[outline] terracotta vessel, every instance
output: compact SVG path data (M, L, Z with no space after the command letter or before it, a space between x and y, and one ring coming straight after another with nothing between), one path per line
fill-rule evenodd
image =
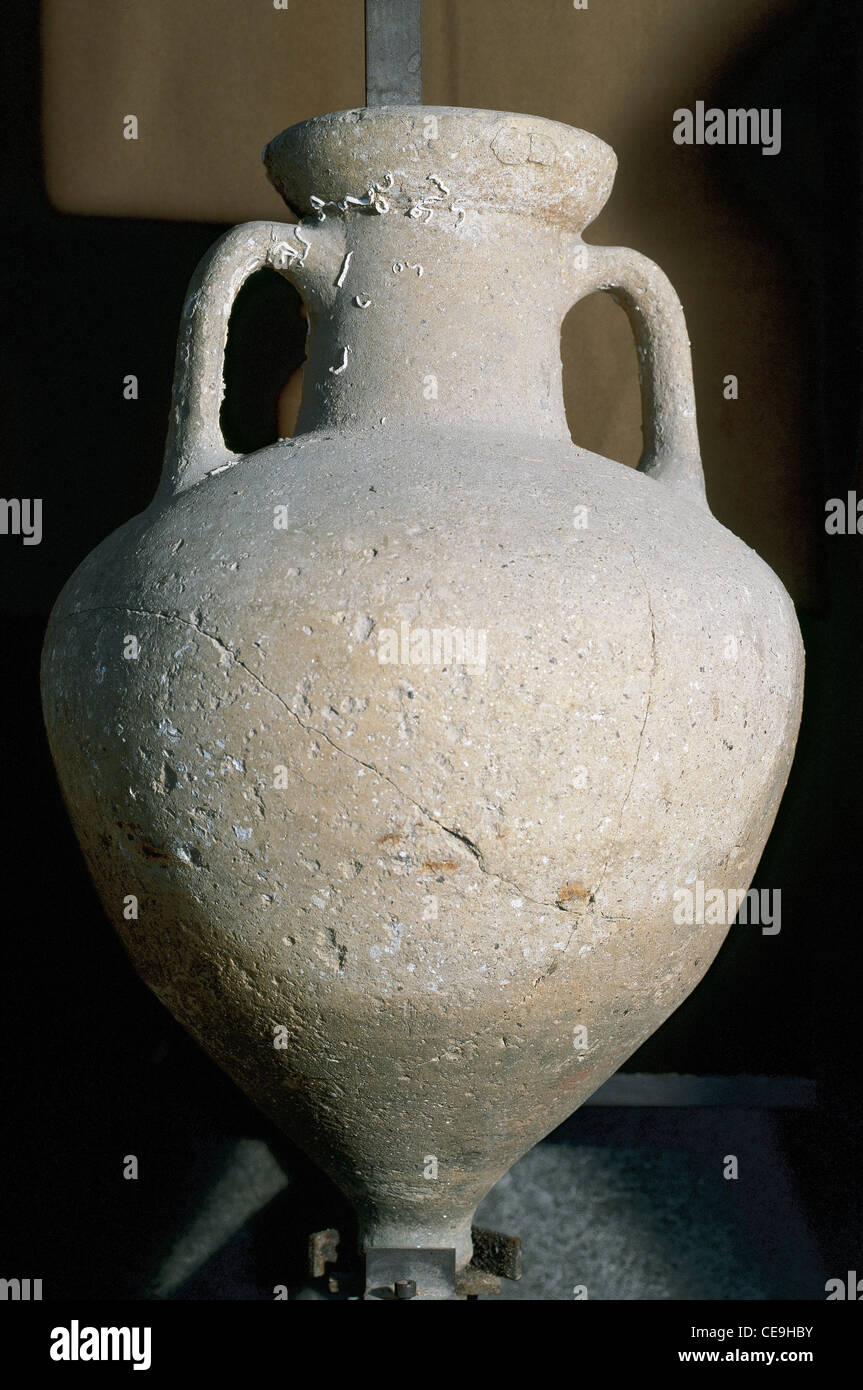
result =
M144 981L230 1074L354 1199L365 1247L454 1247L459 1267L470 1259L473 1209L507 1168L593 1092L682 1002L712 963L728 925L674 922L676 889L748 887L787 781L800 714L803 652L791 601L769 567L710 515L700 467L687 332L679 302L661 270L636 252L581 241L611 191L616 156L599 138L550 121L489 111L407 107L346 111L289 128L265 149L265 166L300 224L249 223L225 235L197 269L183 314L164 476L154 503L95 549L62 591L44 648L44 706L50 742L70 814L106 909ZM219 428L224 343L233 299L246 276L269 264L298 285L311 320L298 434L241 459L227 452ZM576 300L607 289L628 309L643 369L645 451L637 472L574 446L563 414L559 345L561 320Z

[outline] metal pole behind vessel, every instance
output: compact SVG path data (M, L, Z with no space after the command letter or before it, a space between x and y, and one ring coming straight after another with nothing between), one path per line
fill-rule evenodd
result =
M422 104L422 0L365 0L366 106Z

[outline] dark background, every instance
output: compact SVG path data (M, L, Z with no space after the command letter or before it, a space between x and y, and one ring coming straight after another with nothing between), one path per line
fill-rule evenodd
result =
M38 13L34 4L6 13L2 80L4 208L1 495L44 498L44 539L38 547L0 536L2 639L3 896L0 995L3 1052L0 1202L0 1277L42 1277L49 1297L141 1297L204 1192L231 1167L234 1140L254 1135L272 1142L291 1180L267 1219L251 1223L225 1268L186 1296L265 1296L275 1256L298 1281L307 1231L344 1219L341 1200L286 1141L281 1140L139 983L104 919L62 807L42 728L38 687L39 650L50 606L77 563L108 533L151 500L161 462L178 318L188 277L223 225L72 216L54 211L44 195L41 170ZM813 1234L830 1275L861 1267L859 1071L863 857L861 853L861 538L841 535L819 541L820 600L798 610L809 662L804 717L792 776L754 885L782 889L782 932L777 938L737 925L700 988L626 1066L627 1071L804 1077L817 1082L816 1105L777 1112L773 1118L801 1220ZM796 254L809 363L799 386L811 405L811 516L800 523L822 529L825 500L860 485L861 256L860 251L860 6L838 2L800 7L798 21L711 96L715 104L783 107L783 156L725 161L726 194L744 207L757 196L760 217ZM243 290L232 323L223 424L231 447L248 450L276 438L276 393L303 357L296 298L282 280L263 272ZM547 1143L614 1145L621 1118L585 1109ZM122 1182L118 1154L146 1155L146 1180ZM125 402L116 383L131 370L143 385L138 402ZM629 1134L628 1143L651 1143L649 1123Z

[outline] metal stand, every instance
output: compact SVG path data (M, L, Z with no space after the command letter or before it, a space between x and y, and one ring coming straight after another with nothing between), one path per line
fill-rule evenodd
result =
M393 1249L376 1248L360 1252L345 1247L337 1230L332 1228L314 1233L309 1239L309 1273L314 1280L325 1280L328 1291L355 1299L378 1301L405 1301L413 1299L441 1301L473 1301L500 1293L501 1278L521 1279L521 1239L473 1226L474 1255L469 1266L456 1273L454 1249L399 1248Z
M309 1240L309 1270L313 1279L326 1281L329 1292L357 1299L382 1301L437 1300L473 1300L500 1292L500 1278L517 1279L521 1277L521 1242L516 1238L474 1227L472 1231L474 1254L470 1266L457 1274L454 1249L371 1249L361 1252L345 1250L339 1232L332 1228L314 1233ZM422 0L365 0L366 106L422 104Z

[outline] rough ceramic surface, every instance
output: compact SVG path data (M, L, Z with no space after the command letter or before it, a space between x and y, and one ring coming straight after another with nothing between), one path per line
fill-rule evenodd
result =
M790 599L767 566L709 514L701 482L688 345L681 307L661 271L634 251L586 246L580 234L610 192L615 156L596 138L548 121L492 112L397 108L331 115L288 130L264 151L271 178L304 218L300 226L252 223L229 232L197 270L185 308L163 485L152 505L100 545L63 589L45 640L43 685L48 734L69 810L105 907L143 978L231 1075L355 1200L367 1245L455 1246L460 1265L469 1258L471 1213L499 1176L605 1080L689 994L717 953L727 926L675 924L673 892L685 886L746 889L759 860L788 775L800 714L803 652ZM223 348L233 294L262 264L281 267L307 300L312 328L299 434L242 459L227 454L219 429ZM628 470L571 444L560 386L559 325L573 302L600 287L628 308L642 361L645 420L643 471ZM123 915L129 894L138 898L137 921Z

